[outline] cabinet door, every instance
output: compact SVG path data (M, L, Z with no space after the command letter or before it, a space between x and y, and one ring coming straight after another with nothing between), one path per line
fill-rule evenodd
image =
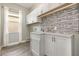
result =
M33 55L37 55L36 56L40 55L40 35L35 34L31 34L30 36L31 38L31 48Z
M52 35L45 35L45 54L49 56L55 55L54 54L54 43L52 39Z
M54 46L55 56L67 56L69 52L68 51L68 45L69 47L68 42L69 39L61 37L55 36L54 40L55 38L54 43L55 43Z

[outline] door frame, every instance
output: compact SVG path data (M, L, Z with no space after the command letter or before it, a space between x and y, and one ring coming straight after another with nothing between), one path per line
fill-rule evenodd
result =
M3 42L3 46L7 46L8 38L8 8L6 7L4 7L4 37Z
M18 44L22 41L22 12L23 11L19 10L19 26L20 24L19 29L19 41L14 43L9 44L8 41L9 43L9 38L8 25L8 17L9 11L8 13L9 7L4 7L4 35L3 44L4 48L5 46L9 46L13 45Z

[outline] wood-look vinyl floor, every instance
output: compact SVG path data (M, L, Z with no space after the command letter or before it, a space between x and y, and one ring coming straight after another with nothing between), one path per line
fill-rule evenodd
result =
M32 54L30 48L30 43L29 42L27 43L22 43L17 45L6 47L2 48L2 56L32 56Z

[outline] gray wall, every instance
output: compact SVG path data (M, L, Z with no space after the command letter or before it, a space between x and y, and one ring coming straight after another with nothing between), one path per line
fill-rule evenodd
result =
M44 17L42 21L43 21L41 25L42 25L42 29L45 31L50 32L55 32L60 33L69 34L74 33L79 31L79 6L75 6L77 5L71 7L66 9L59 12L57 12L46 17ZM55 27L57 27L57 28L55 31Z
M4 19L3 21L4 17L4 9L2 5L0 5L0 46L4 45L3 44L3 35L4 31L3 33L4 29L3 30L4 27Z
M22 17L22 40L24 40L28 41L29 39L29 33L28 26L26 24L26 16L28 11L24 11L26 12L23 12Z

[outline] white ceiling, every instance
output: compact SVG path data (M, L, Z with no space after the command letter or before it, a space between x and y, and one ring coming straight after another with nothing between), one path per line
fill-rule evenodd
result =
M41 3L16 3L19 5L28 9L31 8L32 8L40 4Z

